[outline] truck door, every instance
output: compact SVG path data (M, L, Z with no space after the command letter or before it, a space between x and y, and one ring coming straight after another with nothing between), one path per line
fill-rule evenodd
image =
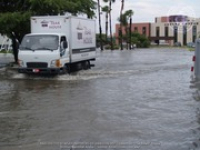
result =
M61 45L60 48L60 56L62 57L66 56L66 52L68 47L68 43L65 36L61 36L60 45Z

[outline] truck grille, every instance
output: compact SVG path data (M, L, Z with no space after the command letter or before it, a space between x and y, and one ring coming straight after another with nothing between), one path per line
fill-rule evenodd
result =
M39 62L28 62L27 65L28 68L47 68L48 64L47 63Z

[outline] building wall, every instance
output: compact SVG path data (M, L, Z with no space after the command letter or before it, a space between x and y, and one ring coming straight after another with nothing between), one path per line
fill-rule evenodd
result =
M192 41L192 37L193 35L192 31L189 31L187 34L187 41ZM191 28L190 30L192 30Z
M161 17L161 22L169 22L169 17Z
M161 37L165 36L165 24L161 22L157 22L159 23L151 23L151 37L155 37L156 35L156 28L159 27L160 31L159 29L160 36L163 36Z
M145 35L146 37L150 37L150 23L133 23L131 27L131 31L134 32L134 31L139 33L142 34L143 34L143 28L147 29L146 30L146 34ZM116 24L115 28L116 30L115 36L116 38L116 44L119 44L119 39L118 41L119 35L120 24ZM125 35L126 31L125 33L125 28L126 27L122 26L122 34ZM137 31L136 29L137 27Z

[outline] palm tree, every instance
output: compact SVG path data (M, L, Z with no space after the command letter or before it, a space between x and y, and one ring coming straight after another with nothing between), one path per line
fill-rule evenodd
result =
M120 23L120 33L121 31L120 36L121 36L120 38L121 42L120 40L121 44L121 50L123 49L122 44L123 39L122 36L122 26L124 26L125 30L125 39L127 43L127 49L128 47L128 43L130 43L131 39L130 40L131 36L131 24L132 20L131 19L134 12L131 10L127 10L125 13L120 15L120 19L119 17L118 19ZM130 18L130 24L129 29L128 29L128 22ZM128 31L129 30L129 31L130 32L128 36ZM129 39L128 41L128 37L129 35ZM129 47L130 49L130 44Z
M101 52L103 50L102 39L102 33L101 24L101 20L100 7L100 1L98 0L98 11L99 21L99 25L100 39L100 46Z
M112 29L111 15L112 7L112 3L113 3L117 0L102 0L107 3L108 1L109 3L109 12L108 13L109 17L109 21L110 27L109 26L110 30L110 38L111 50L113 50L113 42Z
M105 24L106 38L106 43L108 40L108 19L109 11L109 7L108 6L104 6L102 9L103 12L105 12L105 19L106 17Z
M124 7L124 0L121 0L121 5L120 16L119 21L120 19L120 23L119 36L120 44L121 50L123 50L122 37L122 15Z
M131 36L132 28L131 30L132 24L132 17L134 13L133 10L127 10L125 13L125 15L128 23L128 19L130 23L129 24L129 40L127 40L127 46L129 42L129 49L131 49ZM126 28L127 31L126 32L128 33L128 27L126 27L127 29Z
M121 50L123 50L123 44L122 44L124 40L127 41L127 37L128 29L127 31L128 27L128 23L126 14L124 13L125 14L121 14L120 18L118 18L118 20L120 23L120 38ZM122 26L124 31L125 29L125 35L123 35Z
M113 50L113 42L112 29L111 15L112 6L112 2L113 3L117 0L109 0L109 15L110 29L110 38L111 46L111 50Z

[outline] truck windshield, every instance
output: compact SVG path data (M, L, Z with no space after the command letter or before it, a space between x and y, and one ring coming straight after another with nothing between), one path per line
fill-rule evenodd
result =
M26 36L24 37L20 46L20 49L23 50L57 50L59 45L59 37L55 35L29 35L31 36Z

